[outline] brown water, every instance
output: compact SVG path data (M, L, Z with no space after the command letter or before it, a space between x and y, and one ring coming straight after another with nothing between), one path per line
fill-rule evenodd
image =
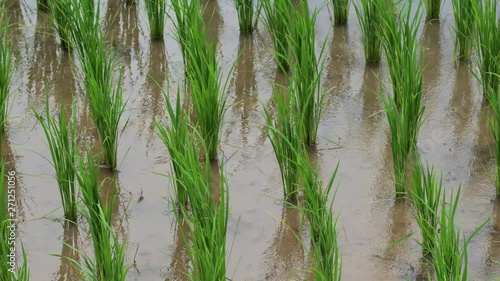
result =
M394 201L391 157L386 134L388 127L378 99L379 77L387 81L387 70L384 62L381 67L365 66L359 28L352 8L348 26L332 28L327 10L323 9L319 14L317 26L318 44L326 39L323 87L327 92L320 128L316 161L321 165L321 177L328 178L339 161L338 190L334 211L339 214L340 248L343 260L343 280L418 280L417 276L425 276L425 265L420 261L421 249L413 238L383 252L384 248L413 231L418 240L413 208L406 201ZM220 59L226 74L237 54L242 53L229 82L228 108L222 135L220 161L225 161L225 172L229 181L231 214L228 232L228 277L240 281L275 280L297 280L307 265L307 253L297 241L297 234L307 239L307 230L301 230L301 216L279 202L282 192L278 168L270 143L265 136L262 104L271 101L271 82L283 82L284 77L277 73L271 53L271 40L262 27L253 37L240 37L232 0L209 0L204 17L209 26L210 38L218 43ZM177 43L170 37L172 24L168 22L168 37L163 41L150 41L143 4L128 6L115 0L101 4L104 33L117 49L124 72L123 90L128 102L125 117L129 123L120 141L119 156L123 161L116 176L101 172L101 179L112 177L105 187L119 194L113 224L120 237L128 241L127 264L137 263L130 270L128 280L181 280L187 263L182 237L167 199L170 180L156 173L169 173L169 157L166 149L156 134L153 119L165 117L163 98L156 84L148 75L154 78L165 88L175 89L182 73L180 52ZM18 197L21 238L28 253L32 280L78 280L70 264L49 254L59 254L77 258L78 254L62 241L91 253L91 242L85 230L66 226L60 221L62 211L53 169L43 157L50 157L41 126L36 121L31 109L43 111L45 87L49 92L52 109L61 104L77 113L80 134L95 144L97 135L84 100L81 81L72 77L72 58L60 50L47 17L36 11L34 1L22 2L8 0L11 22L16 23L11 36L15 43L15 57L19 65L13 80L15 96L8 127L7 142L2 153L9 161L8 169L18 172ZM500 200L496 199L493 182L493 160L489 152L492 136L483 116L485 111L477 84L467 65L454 63L452 28L453 18L450 2L445 2L440 22L425 25L419 34L424 51L426 119L419 135L419 148L424 158L443 171L447 193L461 185L460 223L467 234L487 218L493 218L469 246L469 269L472 280L484 280L500 275L500 267L491 261L500 260ZM320 1L313 0L312 5L321 5ZM77 103L71 107L73 97Z

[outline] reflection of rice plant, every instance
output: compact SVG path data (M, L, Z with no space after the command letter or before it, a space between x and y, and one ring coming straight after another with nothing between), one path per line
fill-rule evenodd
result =
M330 5L332 6L334 19L334 23L337 24L346 24L348 20L349 10L350 0L332 0Z
M5 163L2 157L0 160L0 173L1 177L0 182L0 255L0 273L2 276L2 280L11 281L30 281L30 273L27 261L27 255L24 247L22 247L23 265L17 268L15 256L13 260L14 266L12 266L12 259L10 258L12 245L13 240L12 240L11 232L16 230L12 230L12 227L17 228L16 224L9 215L9 212L15 212L11 206L12 202L11 198L15 198L14 194L16 189L10 188L5 183L12 182L15 174L10 171L7 175L5 172Z
M10 91L10 83L12 74L14 69L12 61L12 46L9 40L9 25L7 16L2 4L0 4L0 134L4 134L5 126L8 116L8 110Z
M365 58L367 62L379 62L381 58L381 44L380 39L377 35L380 24L380 15L377 9L377 2L382 0L360 0L360 5L354 5L358 18L361 30L364 50Z
M474 2L477 0L452 0L453 9L455 21L455 49L458 50L458 54L459 58L465 60L469 60L470 54L474 40L475 19L474 12Z
M181 206L180 210L176 210L176 216L179 223L182 223L182 218L186 219L189 224L189 236L192 244L188 247L188 254L192 264L192 268L189 274L191 280L203 281L210 280L226 280L226 238L227 226L229 215L229 196L227 182L223 172L223 164L220 165L220 182L218 187L212 186L211 165L208 155L204 156L205 161L202 166L199 161L201 151L207 151L206 147L200 150L197 147L193 136L186 138L183 149L174 151L175 157L178 162L178 166L183 176L181 179L185 186L190 186L186 190L189 198L190 206L190 212L185 206ZM220 200L216 202L212 194L213 190L218 190L220 195ZM206 146L201 140L202 146Z
M160 137L166 146L170 154L172 169L174 173L174 181L176 188L176 205L179 207L187 207L188 201L186 186L184 185L183 174L182 175L183 170L180 166L182 163L182 159L177 159L185 154L182 152L185 147L185 141L193 136L189 133L189 116L182 112L179 90L177 96L176 104L174 109L171 104L167 94L164 92L164 99L167 107L167 111L170 121L170 125L168 125L164 122L160 122L156 121L157 130Z
M496 90L491 87L488 88L487 96L493 115L488 118L488 123L492 131L494 139L495 152L496 160L495 175L495 179L496 193L500 195L500 85L497 85Z
M423 170L421 162L417 159L413 168L413 185L410 194L417 210L416 219L421 231L422 239L422 243L424 250L428 251L433 249L438 228L438 210L442 195L442 177L438 182L435 172L427 166L425 170Z
M101 202L100 191L100 186L98 183L98 176L99 168L95 162L92 153L87 148L86 155L86 159L78 152L76 168L77 172L76 176L79 184L85 206L85 210L81 211L88 224L94 249L94 260L83 253L79 253L84 257L84 263L81 264L77 261L71 260L74 264L82 270L82 279L90 281L99 281L104 280L125 281L128 270L128 266L125 265L125 243L121 242L111 228L111 220L113 205L108 203L104 204Z
M74 15L77 11L75 9L74 2L71 0L52 0L48 1L51 12L51 20L54 27L60 39L61 49L69 51L72 49L71 42L71 32L72 20Z
M439 19L441 7L441 0L425 0L426 16L428 20Z
M45 115L43 116L35 112L36 117L42 126L47 140L47 144L50 150L52 161L51 163L56 172L56 178L58 185L62 202L65 218L76 223L77 215L77 193L75 185L75 156L77 147L75 135L76 127L76 120L74 115L68 123L63 106L60 107L59 121L50 115L49 100L47 95L46 102Z
M384 105L390 128L390 142L393 158L396 193L400 195L406 192L406 177L408 164L416 150L418 132L421 125L424 108L422 104L422 82L423 72L417 33L421 19L420 4L417 8L416 16L412 16L410 2L406 3L400 10L398 20L392 10L385 2L381 1L378 9L382 16L379 34L387 57L393 91L393 95L388 94L384 96Z
M291 1L287 0L263 0L260 4L262 5L263 13L263 24L271 35L274 51L273 53L279 69L286 73L290 66L289 49L289 31L293 23L291 13L293 7Z
M499 86L500 82L500 22L497 21L497 14L498 0L483 0L474 5L475 9L475 13L477 33L475 48L478 56L477 64L479 69L479 79L482 86L484 96L488 99L488 93L490 89L495 90Z
M150 30L151 37L154 39L163 38L164 30L165 23L167 15L166 11L167 9L167 4L165 0L145 0L145 7L147 14Z
M257 25L260 12L260 4L255 5L253 0L235 0L235 5L238 17L238 21L239 25L240 33L244 34L248 34L253 32Z

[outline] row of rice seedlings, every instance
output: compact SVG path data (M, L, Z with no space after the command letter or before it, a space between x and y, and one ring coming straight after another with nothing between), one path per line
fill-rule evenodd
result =
M395 188L397 196L406 193L406 177L408 164L416 151L418 132L421 125L424 109L422 102L422 88L423 72L421 52L417 37L417 33L421 18L421 5L419 4L416 11L416 15L412 18L411 11L411 3L407 2L402 7L397 20L391 6L381 0L378 10L382 17L381 22L381 28L379 32L387 58L393 91L393 95L388 94L383 97L384 106L390 127L390 142L393 159L395 178Z
M75 185L75 158L77 149L76 140L76 115L73 115L68 122L66 112L61 104L58 120L50 115L48 94L46 98L45 114L42 115L34 111L36 117L41 124L47 140L46 144L49 148L52 160L51 163L55 171L65 217L68 221L76 222L78 213L77 206L77 191Z
M425 0L425 4L426 16L427 20L432 20L439 19L440 15L441 6L442 4L442 0Z
M290 60L291 70L290 93L295 96L295 100L302 131L300 135L302 140L306 146L313 146L316 144L317 134L322 108L322 103L324 95L321 89L321 75L324 61L323 56L326 44L323 44L318 58L315 51L316 36L315 27L318 10L316 10L311 14L309 10L308 2L302 0L298 3L298 7L292 10L292 15L294 22L290 29L290 40L289 44L293 63Z
M190 187L186 189L190 204L190 211L185 205L175 211L179 224L188 223L190 241L184 236L186 244L191 243L187 250L192 266L188 275L190 279L199 281L210 280L226 280L226 237L229 214L229 195L226 181L223 171L223 164L220 165L219 187L212 186L211 164L203 140L201 139L202 146L200 150L195 142L196 136L192 135L184 140L183 146L178 151L176 146L172 152L176 156L172 157L180 171L181 178L175 179L182 182L183 186ZM216 204L212 192L219 189L220 198ZM205 151L204 163L200 163L200 155ZM195 130L194 134L200 134Z
M237 12L240 34L250 34L256 29L260 12L261 7L260 3L255 4L254 0L234 0L235 6Z
M341 280L342 272L342 262L339 253L339 247L337 241L338 233L337 226L337 218L333 219L333 205L335 198L335 193L330 204L328 204L329 197L338 169L338 164L328 183L324 186L318 175L318 169L313 167L311 163L306 149L304 148L299 161L300 175L302 182L304 199L302 209L309 223L309 228L311 240L311 245L310 256L312 264L312 272L315 280L320 281L337 281Z
M333 11L334 23L337 24L342 25L347 23L349 14L349 8L351 0L331 0L330 4Z
M189 115L184 113L181 106L180 95L180 90L178 90L177 94L175 110L172 106L168 96L164 91L164 99L166 104L168 116L170 120L169 126L166 122L155 120L158 134L164 143L168 150L171 158L171 165L174 176L173 180L175 187L175 203L178 209L188 206L188 195L182 173L185 169L181 169L182 160L178 158L184 155L183 151L185 147L186 140L192 137L191 133L189 131Z
M195 16L194 13L190 13L189 11L200 8L200 6L194 6L200 3L197 1L171 0L171 5L172 9L174 12L175 18L167 14L172 20L174 28L174 37L180 46L182 56L185 70L187 69L186 60L187 55L186 44L182 44L181 42L185 42L188 40L187 35L188 29L191 22L192 22L191 17Z
M30 280L30 273L27 261L27 254L23 246L22 251L23 262L22 266L18 267L17 268L16 257L12 257L12 248L15 248L16 237L12 237L12 226L17 227L15 222L8 213L12 211L12 208L9 204L9 198L16 189L8 189L5 182L9 180L9 175L5 173L5 163L2 157L0 160L0 177L1 175L0 184L0 276L2 276L2 280L9 281L26 281Z
M77 261L71 260L77 267L81 269L81 279L91 281L102 281L106 280L115 281L125 281L129 267L125 263L125 243L120 241L111 228L111 220L113 204L106 203L102 204L100 193L101 187L98 183L99 166L94 161L94 157L88 148L85 157L78 152L76 163L77 174L76 175L79 185L85 207L82 213L88 224L94 250L94 260L80 251L84 261L82 265Z
M57 33L60 40L60 44L62 49L66 51L72 51L71 38L71 34L72 20L73 14L78 11L75 11L74 1L70 0L51 0L48 2L51 12L51 21L53 26Z
M122 82L123 74L121 69L118 69L118 64L113 50L107 50L104 41L102 32L100 28L99 13L99 4L95 6L90 0L78 2L79 12L74 13L74 25L72 31L73 40L84 76L84 82L87 100L90 106L92 117L97 129L103 149L104 159L104 164L113 170L117 168L117 156L118 142L121 134L129 121L127 121L120 131L119 124L125 108L125 104L122 99ZM114 73L118 70L118 77L116 80Z
M475 19L474 10L475 0L452 0L453 12L454 13L455 25L454 29L455 31L455 50L458 51L458 57L463 60L469 60L471 52L474 41Z
M414 164L412 171L413 181L413 185L410 194L416 208L416 220L420 228L422 239L421 245L426 253L434 248L435 238L437 234L439 214L438 211L442 196L442 176L438 182L435 171L427 165L424 171L421 161L417 159Z
M147 15L150 30L150 34L152 39L159 39L163 38L164 34L164 30L167 14L166 9L167 11L167 2L164 0L145 0L145 8Z
M495 89L491 87L488 88L487 97L490 106L492 111L492 116L488 116L488 123L493 134L494 139L495 153L496 160L495 171L495 184L496 194L500 196L500 85L497 85Z
M176 30L178 42L183 50L185 66L185 72L190 92L191 99L197 120L197 126L208 151L207 155L212 159L216 159L218 152L220 133L223 123L223 119L226 108L226 90L229 76L232 74L233 67L229 72L225 82L222 82L222 71L217 58L217 53L215 43L208 41L206 27L203 21L199 0L192 0L190 4L180 4L180 13L184 14L184 26L185 30ZM183 23L179 22L177 26L181 27Z
M279 166L283 187L283 191L285 200L293 204L297 203L299 180L298 160L300 156L301 137L300 136L301 133L297 110L295 106L296 102L296 97L288 92L286 97L282 97L275 84L273 90L276 106L275 106L277 113L274 119L268 107L265 111L266 122L268 127L267 134L270 140Z
M4 9L4 4L0 4L0 134L3 134L5 130L5 127L8 116L8 111L10 92L10 85L12 74L14 70L13 59L12 57L13 53L12 45L9 38L9 25L8 18Z
M377 10L378 2L382 1L384 0L360 0L359 5L354 5L357 14L362 36L364 51L365 58L367 63L378 63L381 58L381 43L380 39L377 35L380 24L380 15Z
M289 70L290 64L289 54L290 50L289 43L289 39L290 29L292 25L292 1L286 0L264 0L260 2L262 6L263 14L262 22L268 31L270 33L273 45L273 54L279 70L285 72Z
M475 48L478 56L477 64L479 71L478 77L482 86L484 96L488 99L488 93L491 89L496 90L500 83L500 22L497 21L498 0L485 0L481 1L475 2L475 13L477 32Z

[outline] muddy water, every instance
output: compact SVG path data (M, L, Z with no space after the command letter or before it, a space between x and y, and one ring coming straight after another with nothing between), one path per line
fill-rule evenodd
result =
M385 62L381 67L365 66L359 29L353 9L347 26L331 28L328 12L324 8L319 15L317 24L318 44L326 39L323 87L327 92L323 117L320 124L318 148L314 155L324 178L328 178L340 160L337 182L339 186L334 211L339 215L339 240L343 261L343 280L417 280L426 275L426 266L421 260L421 249L414 240L407 240L386 251L386 247L412 232L418 232L412 207L407 202L394 200L390 149L385 131L388 127L378 99L379 79L388 80ZM271 40L262 27L253 37L239 37L236 14L230 0L209 0L204 16L211 40L217 42L221 62L227 74L237 54L241 56L229 81L228 106L222 136L220 161L224 161L230 188L231 215L228 232L228 277L234 280L301 280L307 265L307 253L295 238L300 235L307 245L307 231L301 228L301 215L279 203L282 193L278 168L269 142L265 136L262 104L271 101L271 82L284 83L284 77L277 72L271 53ZM169 172L169 159L167 151L155 132L153 119L165 117L162 94L157 85L175 90L182 74L180 50L170 35L163 41L150 41L142 3L128 6L115 0L100 5L106 37L117 50L124 74L123 89L128 102L125 117L129 122L120 142L119 155L123 161L117 174L100 173L108 193L117 195L113 225L122 239L128 240L127 263L136 265L130 269L128 280L183 280L187 262L182 236L183 227L177 225L167 198L170 181L162 175ZM53 170L44 157L49 157L42 130L31 110L43 111L45 88L49 92L50 104L55 109L61 104L77 115L82 141L89 141L99 153L97 134L84 101L81 81L73 77L73 62L71 57L59 49L47 16L35 10L35 1L21 2L10 0L10 17L14 24L15 57L19 65L13 80L15 95L7 137L2 153L9 160L8 169L18 172L18 197L21 238L28 253L32 280L79 280L70 264L49 254L59 254L75 258L80 255L62 242L91 253L91 242L85 230L68 226L61 222L62 212ZM446 0L440 22L427 23L419 34L424 49L426 118L419 137L419 148L424 158L443 172L447 194L461 186L460 220L467 234L488 217L492 219L472 242L469 252L470 274L473 280L484 280L500 274L500 268L493 262L500 259L500 201L495 198L492 167L494 162L489 153L492 137L484 118L485 108L477 85L466 64L454 63L451 27L453 20L450 3ZM167 28L170 32L172 25L169 20Z

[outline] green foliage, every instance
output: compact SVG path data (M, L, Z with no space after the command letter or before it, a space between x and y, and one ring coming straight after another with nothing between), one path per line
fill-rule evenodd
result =
M8 112L10 92L10 83L12 78L12 74L14 70L12 59L13 52L11 43L9 37L9 25L7 16L2 3L0 5L0 134L3 134L5 130L5 125L7 121L8 117Z
M70 51L72 50L71 39L72 25L72 21L74 14L78 12L75 8L74 1L70 0L51 0L47 2L51 12L51 21L59 37L62 50Z
M271 36L274 51L273 53L279 69L284 72L288 71L290 67L290 48L289 43L290 29L293 25L292 16L291 14L293 9L292 2L288 0L263 0L261 3L263 11L263 16L262 21Z
M442 5L441 0L425 0L425 4L426 16L428 20L432 20L439 19L440 14L441 6Z
M381 58L381 42L379 36L377 36L380 25L380 14L377 9L377 5L381 4L377 3L383 0L360 0L359 5L354 5L358 18L361 30L364 50L365 58L367 63L378 63Z
M252 33L254 29L256 29L260 12L260 4L255 5L253 0L234 0L236 11L237 11L239 27L241 34L248 34Z
M150 34L153 39L159 39L163 38L164 34L164 30L167 14L166 9L167 11L167 2L164 0L145 0L145 7L148 19L150 30Z
M474 11L474 2L477 0L452 0L453 11L454 15L455 23L455 28L454 28L456 36L455 39L455 49L458 50L458 55L460 59L465 60L469 60L471 51L474 42L475 20L476 22Z
M488 117L488 123L493 134L494 139L495 153L496 160L495 175L495 183L496 191L497 195L500 194L500 85L498 85L495 90L491 87L488 88L487 96L493 115Z
M332 0L331 2L332 10L333 8L334 23L342 25L347 23L348 19L349 13L350 0Z

